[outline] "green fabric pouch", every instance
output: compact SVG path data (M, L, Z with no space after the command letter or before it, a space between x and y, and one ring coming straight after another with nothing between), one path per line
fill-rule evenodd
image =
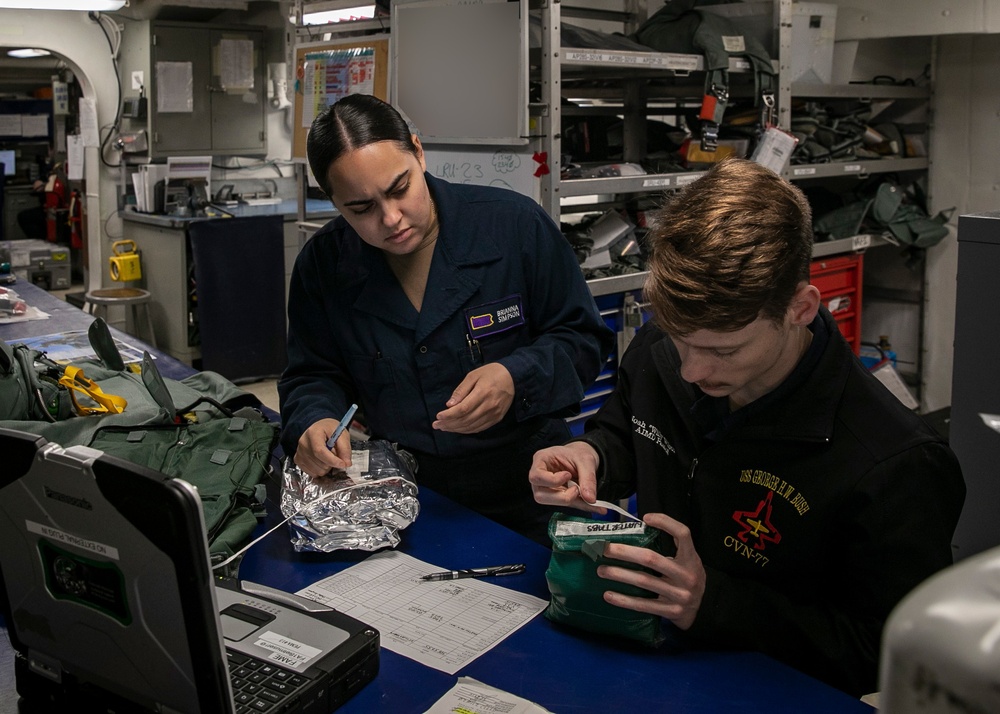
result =
M652 646L659 646L665 640L660 617L613 606L604 601L603 592L610 590L637 597L655 597L648 591L597 576L598 565L607 564L636 569L634 564L603 557L603 551L607 543L621 543L658 550L659 531L638 522L607 522L555 512L549 522L549 533L553 547L546 578L551 596L550 603L544 613L549 620L595 633L627 638Z
M855 201L841 207L832 210L819 217L814 223L813 229L819 239L828 240L841 239L857 235L861 230L862 223L872 204L872 198L867 200Z

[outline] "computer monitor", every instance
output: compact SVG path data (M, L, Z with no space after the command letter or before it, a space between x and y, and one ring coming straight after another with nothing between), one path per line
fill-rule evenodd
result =
M13 176L16 172L16 167L15 150L0 150L0 161L3 165L3 174L6 176Z

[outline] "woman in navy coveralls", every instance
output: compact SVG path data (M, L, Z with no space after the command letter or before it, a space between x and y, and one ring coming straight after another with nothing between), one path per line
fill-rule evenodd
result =
M288 366L279 383L283 448L307 474L319 476L350 463L349 433L343 432L332 451L325 445L351 402L358 403L373 436L395 442L418 458L418 482L544 543L550 508L534 503L527 477L534 451L570 438L563 417L577 413L585 390L597 377L609 353L613 335L600 316L569 245L548 215L530 198L502 189L444 182L428 175L422 146L393 107L369 95L349 95L315 119L306 145L312 171L340 214L310 238L295 262L289 295Z

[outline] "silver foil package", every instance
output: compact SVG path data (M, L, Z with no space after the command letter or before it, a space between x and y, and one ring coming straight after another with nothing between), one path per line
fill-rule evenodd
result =
M292 545L297 552L331 552L344 549L372 551L397 545L400 539L399 532L415 521L419 513L418 489L414 479L415 461L407 452L398 450L387 440L352 441L352 464L351 469L316 478L303 473L289 458L284 462L281 509L289 524Z

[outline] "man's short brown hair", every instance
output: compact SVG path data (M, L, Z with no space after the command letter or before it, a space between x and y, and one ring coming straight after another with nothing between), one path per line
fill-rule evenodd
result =
M723 332L741 329L759 317L782 321L800 282L808 281L813 239L810 205L802 192L770 170L749 160L729 159L719 163L668 201L647 234L648 274L644 289L657 324L668 333L682 336L703 329Z

